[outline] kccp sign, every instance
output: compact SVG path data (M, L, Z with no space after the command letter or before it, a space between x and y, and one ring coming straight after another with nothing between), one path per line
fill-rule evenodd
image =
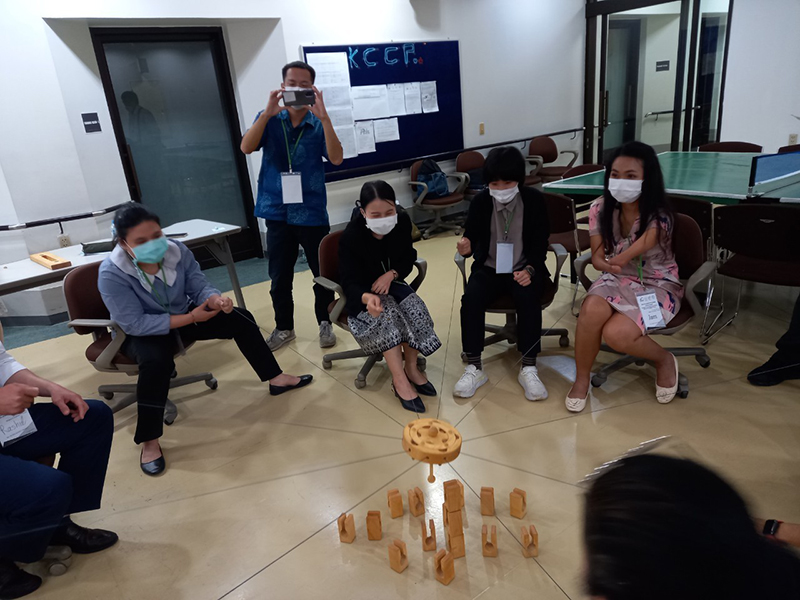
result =
M381 63L388 65L394 65L402 62L407 66L410 64L421 64L423 61L422 57L417 57L415 50L415 43L405 43L400 46L391 45L381 46L372 46L364 48L360 47L348 47L348 56L350 69L359 69L363 65L368 68L374 67Z

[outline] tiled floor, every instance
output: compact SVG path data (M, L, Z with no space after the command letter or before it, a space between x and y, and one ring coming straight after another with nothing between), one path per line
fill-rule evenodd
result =
M297 340L277 353L286 372L315 374L315 384L298 392L271 399L231 342L200 343L179 364L180 373L212 370L221 384L214 393L199 383L173 392L181 414L162 440L170 470L162 478L147 478L138 469L138 451L132 442L135 408L118 413L103 509L77 519L84 524L119 531L121 543L102 554L76 558L66 576L49 579L34 598L65 600L392 598L580 598L582 489L575 484L590 470L650 437L675 435L674 452L699 458L729 477L750 500L755 514L800 522L800 382L764 389L748 386L744 375L770 355L789 318L797 290L766 286L749 289L737 322L708 346L712 364L704 370L691 358L680 359L682 371L689 377L691 394L666 406L656 403L651 368L631 367L610 377L581 415L568 414L562 402L574 373L573 348L559 348L556 338L546 338L538 364L551 397L541 403L527 403L516 380L518 353L501 343L484 354L490 381L473 399L454 399L451 390L462 370L458 311L461 284L452 261L455 237L445 234L417 245L420 256L429 260L428 278L421 289L445 346L428 360L428 375L442 395L428 402L428 413L457 425L465 440L460 458L437 470L437 483L426 483L427 468L408 459L400 445L402 427L416 416L403 410L391 394L388 370L379 362L362 390L353 385L361 360L343 361L323 371L311 305L310 272L297 275ZM442 543L442 480L458 477L466 484L466 558L456 560L456 579L446 588L433 579L433 553L422 553L418 517L388 518L386 491L419 486L425 492L427 516L436 520L438 539ZM29 367L85 395L94 397L98 385L118 378L96 373L82 358L87 339L72 335L16 349L13 354ZM569 312L570 289L565 284L545 316L545 326L565 326L574 334L575 319ZM248 306L267 329L273 323L267 283L245 289ZM542 551L537 559L523 559L518 541L521 523L537 525ZM389 569L387 545L395 537L407 542L410 566L402 575ZM500 557L483 559L480 550L481 524L498 524ZM352 545L339 544L335 520L344 510L355 515L358 536ZM515 486L528 490L528 516L522 521L509 517L508 494ZM380 543L366 540L365 516L368 510L382 510L384 537ZM496 487L497 517L481 517L478 496L481 486ZM670 345L696 345L697 329L687 329ZM340 332L337 350L356 348L353 338Z

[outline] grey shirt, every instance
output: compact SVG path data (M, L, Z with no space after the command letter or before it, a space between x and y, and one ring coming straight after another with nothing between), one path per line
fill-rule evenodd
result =
M513 253L513 271L520 271L526 264L526 260L523 254L523 219L524 207L519 192L506 206L493 199L494 211L490 231L490 244L485 265L496 270L497 242L508 242L514 244ZM510 219L507 236L505 232L506 223Z

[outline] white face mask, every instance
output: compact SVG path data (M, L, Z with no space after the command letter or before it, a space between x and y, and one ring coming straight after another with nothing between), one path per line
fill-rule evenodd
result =
M501 190L489 188L489 192L491 197L496 200L502 204L507 204L511 202L516 196L519 192L518 184L513 187Z
M616 200L621 203L631 203L635 201L641 196L643 180L621 179L609 179L609 191Z
M393 230L397 223L398 217L396 214L382 218L366 218L366 225L368 229L379 235L385 235L389 233Z

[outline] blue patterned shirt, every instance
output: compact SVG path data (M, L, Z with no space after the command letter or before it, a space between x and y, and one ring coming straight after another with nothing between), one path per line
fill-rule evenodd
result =
M311 226L329 225L323 156L327 159L327 151L322 123L309 111L297 127L292 127L288 111L283 111L268 121L258 147L262 152L262 163L258 181L258 189L255 216L270 220L285 222L292 225ZM303 203L283 205L282 194L281 173L290 171L286 145L287 138L290 152L303 132L292 158L292 171L301 174ZM283 125L286 132L285 140Z

